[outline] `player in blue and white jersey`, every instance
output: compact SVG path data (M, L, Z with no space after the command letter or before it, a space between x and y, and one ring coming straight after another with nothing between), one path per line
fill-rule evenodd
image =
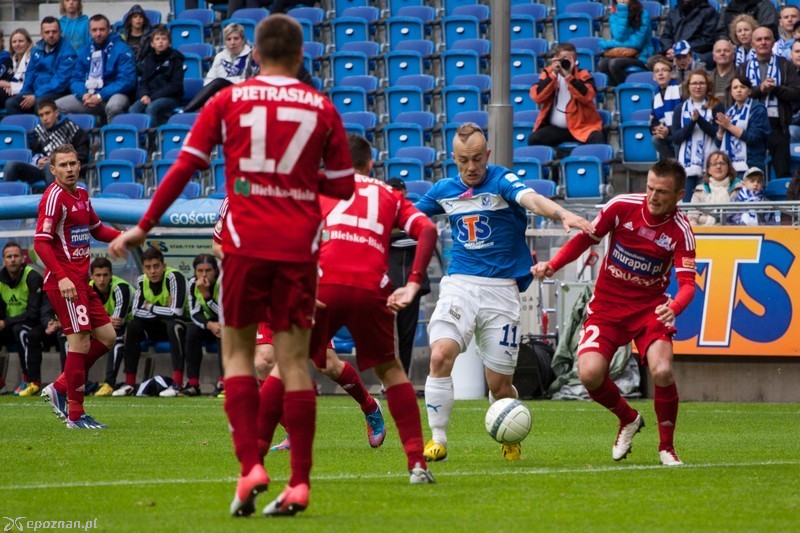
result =
M432 438L425 447L424 455L429 462L446 459L447 430L454 401L452 370L456 357L465 350L475 335L478 355L483 359L491 400L517 396L512 381L518 354L520 304L519 293L527 288L531 281L531 254L526 242L527 210L563 223L565 229L575 228L590 233L594 230L590 223L530 189L511 170L488 164L489 151L486 139L480 127L470 122L458 127L453 144L453 156L459 171L459 178L440 180L415 206L429 216L445 213L449 218L454 240L449 271L441 281L439 298L429 326L432 353L429 374L426 382L425 395ZM517 445L503 445L503 456L509 460L519 460L521 447Z

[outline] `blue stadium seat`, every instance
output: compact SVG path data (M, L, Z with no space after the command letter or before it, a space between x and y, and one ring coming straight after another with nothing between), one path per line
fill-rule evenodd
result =
M333 103L339 113L363 111L368 111L367 98L367 93L362 87L354 86L340 86L333 87L328 91L328 96Z
M458 16L470 16L474 17L480 21L482 25L489 22L491 13L491 9L489 5L479 4L467 4L455 7L453 10L451 15ZM482 33L484 30L483 25L482 27Z
M160 11L148 9L144 9L145 14L151 26L156 26L161 24L162 19L162 15Z
M416 123L402 122L398 118L398 122L388 123L382 130L384 141L384 148L388 154L393 154L400 148L412 146L423 146L423 128Z
M395 86L414 86L419 88L424 92L429 92L433 90L435 86L435 79L432 75L423 74L421 75L408 75L399 77L395 82Z
M537 109L537 106L530 96L530 85L511 85L510 90L510 97L514 112L523 111L531 111Z
M455 42L450 48L456 50L472 50L479 54L482 57L489 56L491 49L491 43L488 39L476 38L464 38Z
M543 173L541 161L535 158L529 157L513 157L513 172L522 180L537 180L545 181L542 179Z
M406 7L423 6L425 0L387 0L388 5L389 15L392 16L399 15L401 10ZM435 11L434 14L435 17Z
M333 0L334 8L336 16L340 16L347 8L359 6L366 6L370 3L366 0Z
M140 148L146 145L146 137L148 130L151 126L151 120L148 114L127 113L115 116L109 125L103 126L100 130L101 144L103 153L107 154L114 149L123 148Z
M182 124L168 124L170 123L159 126L156 131L158 143L158 150L162 155L170 150L182 147L184 141L190 130L189 126Z
M532 111L522 111L514 113L514 122L531 122L535 123L538 117L539 112L537 109Z
M187 52L183 53L184 57L184 63L183 67L184 73L184 78L194 79L200 79L204 77L203 59L197 54Z
M352 17L341 17L334 19L331 23L331 29L333 36L335 46L340 49L345 43L352 42L359 42L369 40L369 33L368 22L362 18Z
M633 112L639 110L651 110L655 91L651 85L647 84L632 84L624 83L617 86L614 91L616 103L616 108L620 122L625 122L629 120Z
M214 186L215 191L224 191L225 185L225 160L221 158L211 161L211 169L212 179Z
M202 187L199 183L194 181L189 181L182 192L179 197L187 199L194 199L200 197L202 193Z
M436 152L433 148L426 146L420 146L418 147L405 147L398 150L391 156L401 158L411 158L416 159L427 165L434 163L436 158Z
M400 17L409 17L421 19L426 24L434 21L436 17L436 11L433 7L420 5L414 5L412 6L405 6L401 8L395 13L391 13L391 17L399 16Z
M513 40L511 44L512 52L519 50L523 50L533 52L536 57L538 68L540 69L544 67L546 57L549 47L549 43L545 39L537 38L528 38L524 39Z
M76 125L82 129L88 134L96 127L97 121L97 116L92 114L75 113L73 114L66 114L65 117L73 121Z
M361 126L365 129L367 139L372 141L372 133L377 125L377 117L375 113L367 111L363 112L349 112L341 114L342 122L352 124L357 124Z
M533 129L535 123L531 122L516 122L515 120L513 127L513 149L527 146L527 140Z
M482 128L485 133L488 128L488 112L479 110L475 111L463 111L456 114L453 118L453 122L460 124L471 122L476 124Z
M444 85L449 85L456 76L462 75L479 74L479 58L478 54L470 50L448 50L440 54L440 67L444 74Z
M125 182L111 182L104 187L103 191L95 196L98 197L116 198L131 199L140 199L144 198L145 189L143 184L139 183Z
M452 15L441 19L440 24L441 31L446 49L451 49L454 43L462 39L476 39L480 37L479 19L471 16L464 16Z
M184 91L184 95L183 104L185 105L189 103L197 94L201 90L204 85L204 79L190 79L184 78L183 83Z
M418 52L422 55L423 59L434 54L435 50L435 46L432 41L424 39L411 39L407 40L403 40L394 47L394 50L399 51L414 51Z
M466 5L474 5L479 3L478 0L441 0L435 3L440 5L442 8L444 16L451 16L458 7Z
M625 79L625 83L648 84L652 85L656 89L658 89L658 83L654 80L652 72L647 72L636 72L628 74Z
M651 20L651 24L653 32L657 32L659 25L659 21L663 15L663 11L664 5L660 2L649 0L643 0L639 3L641 3L643 8L649 13Z
M186 19L186 20L179 19L172 21L167 25L170 32L172 47L177 48L185 44L198 43L203 43L205 36L205 27L203 23L197 20Z
M391 51L395 50L399 43L411 40L423 40L425 37L425 30L424 23L421 19L414 17L398 16L388 18L385 25Z
M31 163L32 159L32 152L30 149L20 148L15 149L0 149L0 160L9 161L22 162L27 163Z
M512 0L511 11L511 16L520 15L526 15L532 17L536 22L536 35L543 34L545 20L548 16L548 7L539 3L531 3L525 0L521 1Z
M146 150L138 148L120 148L112 150L106 154L106 159L121 160L129 161L136 167L142 167L147 161L148 155Z
M567 7L571 4L577 3L581 3L585 0L555 0L551 3L555 5L556 14L562 14L567 12Z
M37 117L38 116L26 114L18 114L16 115L9 115L0 119L0 125L5 126L16 126L21 127L29 133L33 132L39 121Z
M461 75L454 78L453 83L455 85L459 85L472 86L478 88L486 97L491 89L491 79L490 75L480 74L475 75ZM483 99L488 103L488 97Z
M262 8L241 8L233 11L231 18L249 19L258 24L262 19L266 18L270 14L269 10Z
M198 54L204 61L209 62L213 60L215 53L214 48L211 44L205 43L186 43L179 46L178 50L184 54L189 53Z
M476 111L481 109L481 93L478 87L457 85L450 85L443 88L441 93L441 97L443 104L445 120L452 123L456 114L465 111Z
M29 183L16 181L14 182L8 182L0 181L0 196L19 196L26 195L30 194L30 187Z
M589 15L593 20L593 24L592 29L596 34L600 34L602 27L602 19L605 13L605 6L600 2L581 2L568 5L564 11L568 14L579 14L581 13Z
M374 25L380 20L381 13L379 8L372 6L353 6L344 10L344 12L337 16L337 18L346 17L360 18L366 21L370 25ZM370 29L370 33L374 33L373 29Z
M135 183L136 171L134 166L130 161L106 159L97 163L95 167L95 171L96 179L100 187L100 191L103 192L106 186L112 183L124 182L127 183Z
M387 88L384 93L385 105L389 121L394 121L399 113L411 111L423 111L425 98L423 91L418 86L412 86L402 85L398 83L397 85Z
M602 161L596 157L590 156L569 156L561 160L560 173L565 192L565 198L570 199L580 198L586 200L591 199L602 201L605 191L605 182Z
M556 38L558 42L566 42L577 37L587 37L592 36L593 30L593 22L591 16L581 13L579 14L563 14L554 16L554 23Z
M371 41L349 41L340 47L336 47L341 51L348 51L361 52L367 55L371 59L380 55L380 46L378 43Z
M512 46L515 41L522 39L536 38L539 35L537 27L537 21L532 16L520 14L511 15L510 27Z
M539 179L526 179L524 181L525 185L529 187L539 194L548 198L553 198L556 194L556 184L553 180Z
M790 184L792 178L778 178L776 179L772 179L768 181L765 187L765 194L768 201L785 201L789 184Z
M596 56L594 52L590 49L586 48L577 48L577 60L579 68L584 69L591 71L595 70L596 66Z
M602 39L598 37L590 36L586 37L576 37L572 38L568 41L572 44L578 49L583 48L591 50L595 55L600 55L604 50L601 46Z
M399 178L405 181L420 181L424 180L424 175L425 171L423 163L417 159L413 158L404 158L392 157L384 162L383 171L385 180L393 178Z
M348 76L361 75L365 75L369 74L369 60L366 54L359 52L351 52L341 51L331 54L330 59L331 71L333 75L333 84L338 85L341 79Z
M288 10L286 14L297 20L300 19L307 20L312 24L316 26L322 24L325 19L325 13L324 9L316 7L300 6Z
M531 158L536 159L542 163L542 178L549 178L549 169L555 158L555 151L551 146L537 145L532 146L526 146L514 149L513 154L514 158Z
M658 156L652 141L652 137L649 121L631 121L621 123L619 136L620 141L623 165L650 165L658 160Z
M511 85L524 85L530 87L535 84L538 83L539 75L531 73L532 74L521 74L513 75L511 79Z
M536 54L530 50L518 49L512 49L510 57L511 77L519 75L528 75L537 71L537 61Z
M177 113L171 116L170 117L167 122L169 124L181 124L189 126L193 126L199 114L197 111L192 113Z
M420 197L424 196L428 191L432 188L433 184L431 181L413 181L406 183L408 195L415 194Z
M388 79L386 84L389 86L395 85L397 79L402 76L413 75L420 75L424 73L423 66L423 57L419 52L411 51L392 51L385 54L384 59L385 71Z
M424 131L428 132L433 129L436 123L436 118L434 114L430 112L402 112L397 117L397 123L411 123L420 126Z
M318 42L310 41L306 41L303 45L304 52L308 53L315 61L319 61L325 53L325 48L324 44Z

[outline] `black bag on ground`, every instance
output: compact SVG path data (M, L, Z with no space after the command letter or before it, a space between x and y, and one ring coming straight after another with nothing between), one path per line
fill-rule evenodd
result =
M528 400L544 398L549 385L556 379L551 367L554 351L550 345L537 339L533 336L525 335L521 340L516 370L513 379L513 383L519 394L520 399Z

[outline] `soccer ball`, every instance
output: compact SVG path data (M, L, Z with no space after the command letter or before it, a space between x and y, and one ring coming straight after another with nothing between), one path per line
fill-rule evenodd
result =
M515 444L524 440L530 431L532 423L531 413L523 403L513 398L504 398L497 401L490 406L485 417L485 427L490 436L501 444Z

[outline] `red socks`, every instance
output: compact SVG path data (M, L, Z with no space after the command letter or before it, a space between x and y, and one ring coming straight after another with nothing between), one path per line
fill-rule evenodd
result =
M66 359L64 373L66 384L66 391L69 409L69 420L77 422L84 413L83 405L86 377L85 364L86 354L69 351Z
M136 387L136 374L134 373L127 373L126 372L125 377L126 384L132 387Z
M97 360L103 356L109 349L103 343L96 339L92 339L90 346L89 353L84 355L80 354L84 360L84 377L87 375L89 370ZM68 383L66 375L67 367L66 362L64 370L53 383L55 389L61 394L66 394L68 390Z
M679 404L679 397L676 385L674 383L669 386L665 387L654 386L654 406L658 422L658 428L660 440L659 451L674 449L673 439L678 412Z
M242 475L247 475L256 464L261 464L261 457L259 453L257 434L257 421L259 405L259 393L255 376L233 376L225 379L225 386L226 394L224 407L229 420L236 455L242 466Z
M361 406L362 411L366 414L373 413L377 407L377 403L369 394L366 390L360 377L353 367L348 363L344 361L344 369L335 381L339 385Z
M415 391L411 383L407 382L390 387L386 391L386 398L390 412L395 421L402 444L408 460L408 468L412 470L417 462L425 466L425 460L423 456L423 440L420 414Z
M291 438L290 461L292 474L288 486L296 486L300 484L310 484L310 472L312 464L312 452L315 429L316 411L316 395L314 390L299 390L285 393L283 399L283 408L287 424L287 430Z
M590 397L595 401L608 409L618 417L622 425L626 425L632 422L636 419L637 414L620 394L619 390L615 383L606 375L604 382L596 389L592 391L588 391Z
M258 443L262 460L269 450L274 433L283 413L284 384L281 380L272 376L268 376L261 386L258 417Z
M199 387L199 378L188 378L188 385L194 387Z
M174 370L173 373L173 379L175 386L179 388L183 388L183 371L181 370Z

